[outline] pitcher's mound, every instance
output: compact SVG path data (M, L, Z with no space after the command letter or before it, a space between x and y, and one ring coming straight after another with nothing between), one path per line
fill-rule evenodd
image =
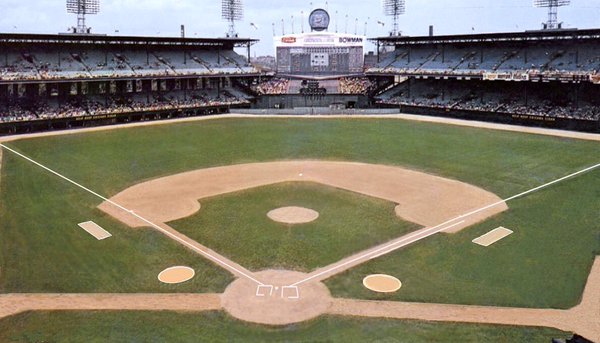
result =
M299 207L283 207L271 211L266 215L272 220L280 223L289 224L302 224L311 222L315 220L319 217L319 213L313 210L305 208Z
M389 275L379 274L369 275L363 279L363 284L366 288L375 292L384 293L392 293L397 291L401 288L402 284L398 279L394 277Z
M185 282L190 280L194 277L195 273L194 269L189 267L181 266L177 266L175 267L167 268L158 275L158 279L162 282L168 284L176 284Z

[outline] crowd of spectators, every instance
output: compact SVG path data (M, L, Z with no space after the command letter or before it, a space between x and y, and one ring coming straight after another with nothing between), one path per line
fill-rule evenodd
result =
M544 81L548 80L571 81L575 82L590 81L594 77L600 74L596 71L571 71L549 70L542 71L538 69L516 70L509 72L497 72L486 70L479 70L459 69L455 70L449 69L414 69L387 67L385 68L372 68L367 71L369 73L414 76L420 76L424 75L436 77L446 77L455 76L491 78L499 80L515 80L519 81L526 80L539 80Z
M434 45L421 47L411 50L401 48L385 56L382 61L374 67L368 69L366 73L417 76L425 75L438 77L453 76L478 77L489 77L501 79L514 79L519 80L530 79L569 81L589 81L595 75L600 74L600 54L592 43L567 45L563 46L559 43L552 45L533 45L525 48L519 45L502 47L473 47L473 51L465 53L463 49L448 44L442 49Z
M212 55L208 54L209 63L195 56L184 62L182 57L178 63L173 63L167 58L151 53L152 59L146 58L146 53L133 52L129 57L124 54L116 53L110 54L108 59L97 57L93 60L86 59L87 54L67 54L58 60L53 53L37 54L15 54L3 56L0 62L0 81L64 80L73 79L87 79L133 77L191 76L216 75L240 75L257 73L256 68L246 62L243 57L231 52L224 52L220 54L215 51Z
M174 70L166 69L158 70L137 68L134 70L108 70L74 71L63 71L59 70L47 71L43 70L22 72L12 72L12 67L0 67L0 81L29 81L86 79L92 79L134 77L154 77L177 76L237 75L252 74L256 73L256 70L246 69L242 70L229 68L225 69L179 69Z
M253 90L262 95L270 95L287 94L289 90L290 80L286 79L276 78L266 81L262 82L254 86L253 85Z
M493 101L484 102L469 100L458 100L442 101L438 99L416 98L403 97L399 96L381 100L379 103L386 104L425 107L455 110L463 110L524 115L543 116L596 121L600 120L600 107L589 104L578 106L571 104L562 106L553 104L549 101L537 102L532 101L527 105L520 103Z
M52 105L48 103L35 104L26 109L19 105L8 106L5 108L0 108L0 122L11 122L66 118L86 116L148 112L179 109L188 109L208 107L246 104L250 102L246 98L238 97L227 91L223 91L220 95L213 97L206 93L198 93L186 98L182 98L177 96L155 96L149 101L143 101L130 98L112 98L107 101L92 100L74 101L60 105L56 104Z
M348 78L341 78L339 81L339 90L341 94L367 94L373 85L368 78L346 77Z

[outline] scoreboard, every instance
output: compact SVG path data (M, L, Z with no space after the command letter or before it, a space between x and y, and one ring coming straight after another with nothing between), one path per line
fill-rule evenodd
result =
M275 42L277 66L277 72L282 74L297 75L343 75L363 72L364 63L364 48L367 37L355 35L326 32L330 22L329 14L324 9L315 9L309 17L309 23L312 31L308 33L287 35L275 37Z
M344 34L326 33L309 33L298 35L289 35L276 38L277 71L280 73L296 75L337 75L359 73L363 71L364 61L364 49L365 37Z

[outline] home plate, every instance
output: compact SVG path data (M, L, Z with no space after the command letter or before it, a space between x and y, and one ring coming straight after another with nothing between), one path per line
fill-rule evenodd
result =
M507 229L503 227L499 227L477 238L472 241L474 243L482 246L487 247L495 243L512 234L514 231Z
M98 240L103 240L107 238L112 237L112 235L101 227L92 221L81 223L77 225L80 227L93 236Z

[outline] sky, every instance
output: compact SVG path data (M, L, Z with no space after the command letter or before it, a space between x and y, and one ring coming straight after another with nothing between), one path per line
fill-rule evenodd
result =
M366 21L367 37L386 36L392 25L392 19L383 15L382 0L322 0L242 0L244 5L244 19L236 24L239 36L260 39L259 43L252 48L252 55L273 55L273 22L278 36L282 34L282 18L286 35L292 32L292 21L295 33L301 33L302 12L304 12L304 30L308 30L308 15L313 8L326 8L333 19L329 31L335 32L336 24L339 32L364 34ZM523 31L539 29L547 17L547 9L535 8L532 0L406 0L406 13L400 17L400 29L403 35L415 36L428 34L429 25L433 25L435 34L456 34ZM122 35L180 36L180 25L186 25L186 37L223 37L229 25L221 19L221 2L217 0L101 0L101 13L88 17L87 23L97 34ZM70 27L76 25L76 16L66 13L65 0L0 0L2 7L0 14L0 32L17 33L42 33L53 34L66 31ZM567 28L600 28L600 0L573 0L571 6L560 8L559 19ZM369 44L366 50L374 50L374 46Z

